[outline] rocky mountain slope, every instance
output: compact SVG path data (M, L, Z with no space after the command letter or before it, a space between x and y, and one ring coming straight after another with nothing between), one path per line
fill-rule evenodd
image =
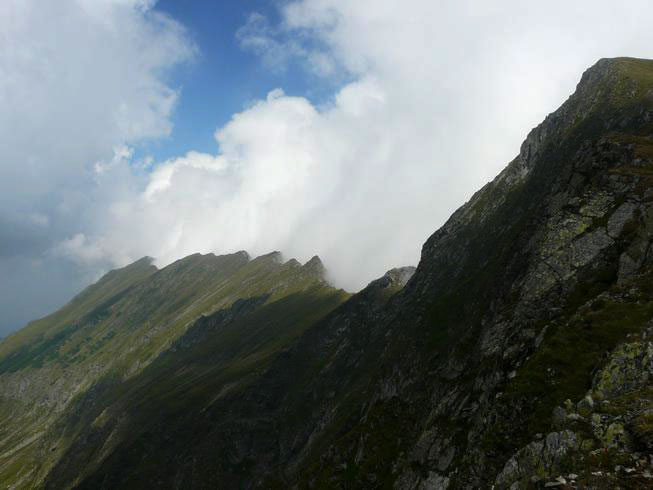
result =
M267 256L251 261L243 254L222 257L192 256L157 272L144 260L104 278L55 315L30 326L0 343L0 482L19 488L384 488L419 489L472 488L650 488L653 484L653 263L650 247L653 230L653 61L621 58L601 60L584 74L574 95L528 135L517 157L427 240L417 269L395 269L349 298L325 284L321 265L315 259L304 266Z
M109 405L127 396L145 374L157 377L157 385L148 395L154 403L159 392L172 385L179 397L190 397L188 390L201 389L205 377L207 389L225 386L232 377L243 385L247 383L246 375L264 368L271 359L306 328L347 298L347 294L328 285L323 267L317 256L303 266L294 260L283 263L277 252L251 260L245 252L224 256L194 254L158 271L147 257L127 267L109 273L54 314L31 324L3 341L0 348L0 484L7 487L26 488L45 485L45 477L88 429L98 426L113 413ZM198 364L195 371L184 361L192 350L192 360L199 362L199 351L207 349L210 340L212 346L206 354L211 360L208 366ZM88 420L89 412L99 408L102 416ZM134 404L143 404L150 400L143 399ZM172 357L179 365L170 366Z

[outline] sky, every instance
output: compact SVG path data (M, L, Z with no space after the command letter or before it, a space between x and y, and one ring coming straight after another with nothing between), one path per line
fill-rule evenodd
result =
M197 0L3 0L0 4L0 311L0 336L56 309L107 271L148 255L161 267L193 252L227 253L244 249L254 256L274 250L303 261L318 253L335 285L354 292L392 267L418 263L422 243L482 185L493 178L516 154L527 132L569 97L584 70L603 56L653 57L653 3L641 0L617 3L603 0L565 2L389 0L237 0L216 2Z

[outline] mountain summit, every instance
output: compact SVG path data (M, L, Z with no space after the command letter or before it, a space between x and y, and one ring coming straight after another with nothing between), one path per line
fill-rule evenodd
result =
M653 61L628 58L601 60L584 74L573 96L528 135L516 158L425 242L418 268L394 269L352 297L327 285L319 257L302 265L274 254L250 260L247 255L193 255L157 271L146 260L109 274L54 315L29 325L0 344L0 482L18 488L379 488L420 489L568 487L575 488L647 488L653 480L653 384L653 261L649 246L653 237Z

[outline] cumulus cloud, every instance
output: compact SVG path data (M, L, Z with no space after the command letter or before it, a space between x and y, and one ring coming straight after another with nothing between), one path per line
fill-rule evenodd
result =
M267 68L278 72L286 70L291 63L298 59L310 59L311 61L307 66L316 76L332 76L336 69L335 61L319 36L307 36L297 37L295 32L285 23L277 26L271 24L268 18L259 13L255 12L248 16L246 23L236 32L236 38L243 49L253 52L260 56Z
M408 0L399 4L390 0L301 0L282 4L278 24L255 12L235 35L242 48L257 53L268 67L302 63L319 84L319 76L339 85L328 101L313 101L274 89L217 129L215 154L193 152L162 162L134 162L129 145L170 132L169 111L179 95L158 76L160 71L193 55L179 24L152 11L150 2L106 0L102 2L67 2L68 14L84 19L85 48L74 38L54 43L57 10L39 14L15 1L13 16L27 21L11 23L13 48L0 53L0 94L15 92L7 103L17 124L8 115L0 115L0 134L17 141L3 163L1 171L18 182L37 181L26 198L6 185L16 212L0 219L24 223L11 248L20 248L29 234L50 240L52 255L87 271L123 264L144 255L156 256L160 266L192 252L230 252L244 248L254 255L275 249L304 260L317 253L325 260L336 284L354 291L392 266L417 263L422 242L481 185L494 176L516 153L525 133L569 95L584 69L601 57L622 55L652 57L653 33L649 26L653 5L641 0L618 5L603 0L547 3ZM107 61L106 44L118 43L119 61ZM65 46L64 54L48 55L52 45ZM117 75L128 72L125 63L136 71L126 81ZM51 105L45 104L54 92L64 96ZM88 93L73 94L81 81ZM32 41L27 32L46 32ZM30 49L18 49L24 40Z
M329 103L318 106L306 99L274 90L264 99L240 113L216 133L218 151L213 155L193 153L159 164L141 191L95 220L108 229L80 243L79 255L93 258L99 248L114 256L135 258L146 253L157 256L161 265L191 252L247 250L256 255L276 248L304 260L316 252L324 258L337 284L355 290L393 266L417 262L422 242L475 190L492 177L514 156L524 135L571 92L583 69L601 57L620 55L649 56L653 34L646 23L653 8L644 2L616 8L609 2L550 3L536 6L513 2L489 5L471 1L450 3L414 0L400 4L390 1L301 0L284 5L277 26L256 12L236 35L243 48L253 50L269 65L282 66L291 62L302 62L310 73L331 76L335 69L352 81L338 88Z

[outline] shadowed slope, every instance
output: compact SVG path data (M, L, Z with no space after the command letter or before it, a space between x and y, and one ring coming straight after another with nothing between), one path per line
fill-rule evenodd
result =
M70 414L88 396L97 397L105 387L123 384L139 375L168 350L175 351L188 328L201 316L237 308L243 302L258 300L257 308L299 295L309 304L313 293L326 296L317 311L330 310L346 297L345 293L331 288L324 280L322 271L290 261L283 263L278 252L250 260L245 252L222 256L194 254L157 271L148 265L143 275L143 261L111 273L77 297L70 305L38 323L38 336L34 327L6 348L7 356L0 361L0 413L20 413L19 417L0 430L0 480L30 486L40 481L75 439L78 427L74 422L70 427L61 421L83 419L84 413ZM283 331L272 328L260 340L264 345L252 344L250 356L244 356L239 365L245 370L259 368L257 363L289 341L316 316L307 310L299 323L297 316ZM233 347L245 330L233 334L225 345ZM15 441L29 441L16 449ZM304 300L300 299L297 308L301 309Z

